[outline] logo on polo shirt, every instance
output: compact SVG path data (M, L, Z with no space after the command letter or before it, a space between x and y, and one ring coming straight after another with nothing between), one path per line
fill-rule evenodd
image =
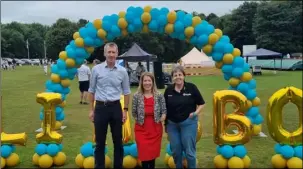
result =
M191 96L191 93L183 93L183 96Z

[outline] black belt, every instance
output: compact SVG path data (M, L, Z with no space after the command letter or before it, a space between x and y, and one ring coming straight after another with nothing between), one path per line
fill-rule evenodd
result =
M96 104L100 104L105 106L110 105L114 105L120 103L120 100L112 101L100 101L96 100Z

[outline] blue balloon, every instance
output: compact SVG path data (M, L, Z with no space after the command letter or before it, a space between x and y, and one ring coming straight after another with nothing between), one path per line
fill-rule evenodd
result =
M92 142L88 142L83 145L85 145L93 147L93 143Z
M138 157L137 145L136 144L132 144L130 147L130 155L136 158Z
M253 89L249 89L251 90L248 90L246 94L245 94L247 98L247 99L252 100L257 96L257 94L255 90Z
M280 150L281 155L286 159L289 159L293 157L295 153L293 148L291 146L287 145L283 145Z
M230 87L229 85L228 90L236 90L236 88L231 86Z
M226 43L230 43L230 38L228 36L224 35L218 40L221 42Z
M295 154L294 155L299 158L302 159L302 145L298 146L297 145L294 149Z
M76 57L75 62L77 65L81 65L84 61L86 59L82 58L77 58Z
M53 91L48 89L46 90L45 91L45 92L50 93L54 92Z
M76 53L74 49L75 48L71 48L66 51L67 52L67 56L70 58L76 58Z
M208 36L204 34L203 34L199 36L197 42L199 44L203 46L208 43Z
M219 145L217 145L216 150L218 154L221 154L221 146Z
M167 23L167 17L165 15L161 15L157 18L157 22L159 26L163 26L164 27Z
M280 150L282 146L281 144L277 143L276 143L274 147L274 149L277 154L281 154L280 151Z
M94 43L95 47L99 47L103 45L104 43L105 42L101 39L98 39L98 38L94 40Z
M142 29L143 28L143 24L140 18L135 18L133 22L133 24L136 32L137 29L137 31Z
M242 82L237 86L237 90L241 92L242 93L246 93L247 92L249 88L247 84Z
M224 49L225 43L221 42L218 42L214 45L213 50L215 52L224 53Z
M118 20L119 20L119 16L117 14L113 14L110 16L110 20L112 24L117 24Z
M15 152L16 148L16 146L14 145L10 145L10 146L12 150L12 152Z
M201 24L208 25L209 24L206 20L202 20Z
M165 7L163 7L160 9L160 13L163 15L167 15L169 13L169 9Z
M59 107L58 105L55 109L55 112L59 114L60 113L63 111L63 108Z
M182 155L183 159L186 158L186 154L185 151L182 151Z
M236 57L234 57L233 61L232 65L233 63L233 67L243 67L244 65L244 59L242 57L238 56Z
M141 16L144 12L144 9L141 7L136 7L134 11L135 11L135 15L137 16Z
M69 94L70 92L70 88L69 87L65 87L62 89L62 93L65 94Z
M221 69L223 73L231 73L233 69L232 65L226 64L224 64Z
M45 83L45 87L47 88L51 88L52 84L53 84L51 80L47 80ZM42 111L42 110L41 109L41 111Z
M130 155L131 150L130 146L126 145L124 147L123 145L124 152L124 156Z
M79 30L79 33L82 38L84 38L88 36L88 32L86 28L85 27L81 27Z
M1 145L1 157L2 157L6 158L10 156L12 152L12 150L11 146L7 145Z
M203 34L206 34L207 32L207 24L199 23L201 24L196 25L195 29L194 27L195 33L196 34L194 35L199 36Z
M213 25L208 24L206 34L208 34L208 35L214 32L215 29Z
M59 69L66 69L66 64L64 60L60 59L57 60L57 65Z
M184 24L180 21L176 21L174 25L174 31L180 33L184 31Z
M249 72L250 68L250 66L246 63L244 63L243 68L244 73L245 72Z
M226 81L230 80L231 76L230 74L224 73L223 76Z
M192 36L190 39L190 43L194 45L197 43L198 37L196 36Z
M56 121L61 121L65 119L65 114L63 112L61 113L57 116L56 117ZM61 99L64 100L66 99Z
M61 93L62 89L62 85L60 84L53 84L52 89L53 91L57 93Z
M162 27L158 27L158 33L160 34L164 34L165 32L165 28L161 26Z
M125 16L126 21L130 24L132 24L135 16L133 12L129 11L128 10Z
M254 121L255 120L251 117L247 116L246 117L250 120L251 124L255 124Z
M115 37L111 34L107 34L106 39L109 41L113 41Z
M88 54L84 48L78 48L75 50L77 58L75 58L75 59L87 57Z
M158 28L158 24L156 20L152 20L148 25L149 30L154 31L152 32L157 32Z
M68 72L64 69L65 70L60 70L58 74L59 74L60 78L63 79L68 77Z
M247 82L248 85L250 89L255 89L256 87L256 80L255 79L251 79L251 80Z
M114 24L111 28L111 34L115 37L117 37L121 35L121 31L119 27L115 25Z
M253 118L257 116L259 113L259 108L254 106L250 108L249 108L246 114L248 116Z
M43 120L44 118L44 113L42 112L40 112L39 116L40 114L40 120Z
M66 100L66 95L62 94L61 95L61 100L64 101ZM62 112L61 114L63 114ZM64 120L64 117L63 118Z
M232 146L228 145L225 145L221 147L221 154L224 158L228 159L234 156L234 151Z
M72 49L73 48L77 47L75 43L75 40L71 40L73 41L70 41L69 45Z
M57 64L56 64L52 66L51 67L51 73L58 74L59 70Z
M63 145L62 144L58 144L59 152L63 150Z
M87 28L94 28L94 26L92 22L88 22L85 26Z
M234 49L234 46L231 44L229 43L225 45L224 48L224 53L232 53Z
M47 153L47 145L43 144L38 144L35 149L35 151L39 156L43 155Z
M135 28L133 24L129 24L127 28L127 30L130 34L131 33L135 32Z
M185 13L185 12L180 10L179 12L178 10L177 14L176 12L177 18L176 20L181 21L183 21L186 14Z
M262 123L263 123L264 119L261 115L262 114L259 114L255 117L254 122L257 126L258 125Z
M152 9L151 9L150 13L152 20L157 20L160 14L160 13L159 9L155 8L154 8Z
M240 158L244 158L246 156L247 152L246 148L242 145L238 145L234 147L234 155Z
M94 46L94 41L91 37L87 37L85 38L84 39L84 44L87 46Z
M109 32L111 28L111 26L112 26L110 22L106 20L103 20L102 23L102 27L105 31Z
M244 72L243 73L243 68L234 68L232 71L232 76L239 78L241 77Z
M166 149L166 153L171 156L172 154L171 148L169 143L168 145L167 143Z
M81 145L80 152L82 155L82 156L86 157L93 156L94 155L93 148L92 146L88 145L83 145L82 147Z
M135 7L133 6L131 6L127 8L127 12L130 12L133 11L131 12L135 11Z
M179 35L178 39L183 40L185 40L186 39L185 34L184 35L183 33Z
M89 27L91 28L87 28L87 32L89 33L87 33L89 37L94 38L98 37L97 36L97 29L94 27ZM86 38L86 37L85 36L85 38Z
M77 68L70 68L72 69L67 69L68 73L68 74L75 75L77 72Z
M59 147L55 144L49 144L47 147L47 154L53 157L57 155L59 151Z
M183 20L184 26L187 27L192 25L192 15L190 14L186 14Z

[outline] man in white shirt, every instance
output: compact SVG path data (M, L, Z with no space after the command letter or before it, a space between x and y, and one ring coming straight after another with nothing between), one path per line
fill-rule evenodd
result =
M87 61L85 60L81 67L77 69L77 75L79 83L79 89L81 93L81 99L80 104L88 104L87 99L87 93L89 88L89 84L91 72L89 67L87 65Z

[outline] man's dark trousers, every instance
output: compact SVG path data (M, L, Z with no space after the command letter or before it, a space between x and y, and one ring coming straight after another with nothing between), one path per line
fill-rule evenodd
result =
M114 103L106 103L106 104L96 101L96 104L94 116L95 136L96 146L94 154L95 160L95 168L105 168L105 145L108 126L109 123L110 125L112 136L114 147L114 168L122 168L123 159L123 155L122 134L122 111L120 101L118 101Z

